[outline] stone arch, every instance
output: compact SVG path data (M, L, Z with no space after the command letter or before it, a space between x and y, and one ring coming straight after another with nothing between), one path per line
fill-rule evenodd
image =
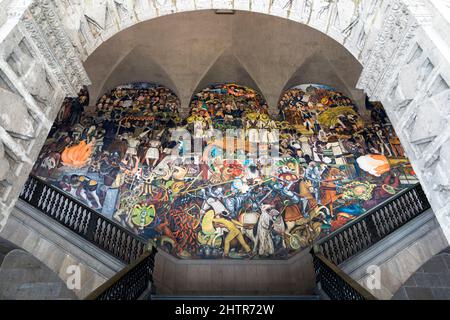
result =
M103 93L116 87L124 83L137 82L157 83L166 87L173 91L179 97L179 90L165 69L163 65L154 58L145 54L140 47L135 47L124 57L119 61L115 67L105 79L100 90L98 86L99 91L92 92L97 99ZM135 65L128 63L128 61L141 61L142 59L146 59L146 64L138 67Z
M206 10L216 10L220 13L231 13L235 10L266 14L286 19L304 24L325 34L342 45L357 59L361 62L361 56L364 46L365 25L373 20L376 15L376 8L381 4L382 0L358 1L349 0L324 2L314 1L286 0L244 0L240 1L228 0L195 0L191 1L181 0L155 0L151 1L139 0L102 0L71 4L71 9L62 4L58 6L65 25L85 59L104 42L116 34L136 24L160 17L177 13Z
M289 80L286 84L283 90L287 90L299 84L310 83L329 85L350 96L350 87L343 81L345 81L338 73L334 66L333 66L322 52L319 52L311 56L294 72ZM323 69L319 73L318 69Z
M231 48L227 48L222 52L202 77L192 95L194 95L208 86L208 85L218 83L234 83L254 89L267 101L262 91L256 81L249 72L245 66L233 52Z
M106 41L92 53L83 64L92 81L92 91L101 94L106 79L126 74L125 70L137 69L140 73L142 67L135 65L144 61L151 66L153 60L157 66L163 68L169 81L157 81L173 89L180 98L183 110L187 110L192 95L212 83L237 82L257 89L276 114L276 106L284 87L298 69L305 64L310 63L308 58L319 55L324 57L321 61L327 63L326 69L335 70L333 74L347 72L346 86L355 88L363 67L344 47L328 36L303 24L263 14L257 14L247 11L238 11L232 16L218 16L211 9L162 17L136 25L117 34ZM322 46L327 53L317 52ZM334 85L328 81L321 81L327 84ZM148 66L148 75L152 73ZM338 66L328 67L333 64ZM145 81L154 79L146 78Z
M286 83L280 96L287 90L297 85L308 83L320 84L330 86L341 92L355 101L360 107L364 107L365 95L362 90L355 89L357 83L349 83L349 80L340 74L349 70L347 69L353 67L345 64L337 65L331 63L327 53L319 51L308 57L304 63L292 74L290 79Z

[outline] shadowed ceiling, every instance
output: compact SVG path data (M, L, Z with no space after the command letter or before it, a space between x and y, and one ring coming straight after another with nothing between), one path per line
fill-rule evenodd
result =
M319 83L331 85L357 101L362 101L360 91L354 88L363 68L354 57L342 46L324 34L307 26L284 19L262 14L236 11L234 15L217 14L209 10L175 14L155 19L141 23L123 31L108 40L93 53L84 64L93 83L90 89L91 96L96 98L104 92L120 84L137 81L145 81L162 84L172 89L180 97L183 108L187 106L193 94L212 83L233 82L252 87L260 92L266 99L271 107L275 107L283 90L301 83Z

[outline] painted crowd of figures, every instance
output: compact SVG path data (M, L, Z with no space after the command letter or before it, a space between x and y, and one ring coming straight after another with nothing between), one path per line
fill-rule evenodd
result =
M400 143L381 105L368 103L362 111L348 98L328 87L312 85L293 88L283 95L279 104L280 116L269 116L268 107L261 95L251 89L234 84L214 85L195 95L191 101L189 117L182 119L178 113L180 102L172 90L156 85L140 83L118 87L100 98L96 105L90 107L86 91L79 98L66 101L33 170L34 174L42 178L111 219L180 258L285 259L314 243L319 238L341 227L417 181ZM181 129L191 133L191 144L173 134ZM213 131L228 132L219 138ZM201 146L201 152L190 146Z

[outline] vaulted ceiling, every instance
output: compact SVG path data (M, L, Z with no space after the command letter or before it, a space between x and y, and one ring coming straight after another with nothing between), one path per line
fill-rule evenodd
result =
M324 34L301 24L268 15L237 11L232 15L217 14L213 11L197 11L166 16L138 24L119 33L100 46L84 63L92 82L90 90L93 99L117 85L134 81L148 81L162 84L170 88L179 95L183 107L187 106L193 94L212 83L225 82L235 82L253 87L265 97L271 106L275 107L283 90L298 84L309 83L327 84L332 86L357 100L361 100L361 93L354 88L362 70L361 65L345 48Z

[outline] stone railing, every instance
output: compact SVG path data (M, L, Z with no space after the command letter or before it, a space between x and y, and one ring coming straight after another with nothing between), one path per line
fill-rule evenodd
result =
M88 296L85 300L134 300L147 298L150 299L150 292L153 281L153 273L155 262L156 249L153 249L144 253L141 257L118 273ZM143 295L148 291L148 296L143 298Z
M316 282L318 283L320 290L323 290L331 300L377 300L374 296L349 276L346 274L338 267L326 258L320 253L315 253L314 251L310 253L313 255L313 260L316 277Z

